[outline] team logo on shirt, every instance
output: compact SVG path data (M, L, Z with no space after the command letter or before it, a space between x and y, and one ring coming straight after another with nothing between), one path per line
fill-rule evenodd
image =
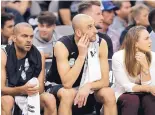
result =
M72 67L74 65L75 61L75 59L74 58L70 58L69 63L70 67Z
M28 70L29 66L28 58L26 58L25 61L24 68L21 73L21 76L23 80L26 80L26 71ZM22 64L19 69L19 71L20 71L22 67L21 68Z

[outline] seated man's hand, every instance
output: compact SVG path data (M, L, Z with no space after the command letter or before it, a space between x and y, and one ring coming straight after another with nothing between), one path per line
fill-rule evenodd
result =
M39 92L39 86L36 85L38 84L33 84L27 83L23 86L24 94L30 95L28 96L35 94Z
M89 95L91 88L90 84L88 83L86 84L82 87L80 88L74 100L74 105L78 105L78 108L82 108L81 107L86 105L87 101L87 99Z

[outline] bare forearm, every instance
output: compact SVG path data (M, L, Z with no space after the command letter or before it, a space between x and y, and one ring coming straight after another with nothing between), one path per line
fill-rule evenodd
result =
M91 90L98 90L104 87L108 87L109 85L109 81L105 82L105 80L103 83L103 80L98 80L100 81L96 81L91 83Z
M11 3L11 2L6 5L9 7L15 9L19 12L20 12L21 16L22 15L26 12L27 7L28 9L29 2L27 1L23 1L19 4L21 5L17 5L13 3Z
M42 94L44 91L44 85L45 84L39 86L39 94Z
M46 59L50 58L50 54L46 53L44 53L44 55L45 59Z
M141 82L146 82L151 80L151 78L150 73L148 68L144 69L146 68L143 68L141 74Z
M20 7L21 5L20 9L20 13L23 15L26 11L29 5L29 1L22 1Z
M155 1L151 1L145 0L145 3L150 6L153 7L155 7Z
M135 92L150 92L150 86L148 85L135 85L132 90Z
M60 15L62 19L64 25L71 25L71 17L70 10L68 9L60 9Z
M24 94L22 89L22 85L21 87L12 87L14 88L10 87L6 87L2 88L2 94L5 95L10 95L15 96Z
M73 87L72 86L75 82L79 76L83 66L85 59L85 58L79 56L75 62L74 66L70 69L70 71L64 76L65 80L64 78L64 85L63 83L64 87L69 88Z

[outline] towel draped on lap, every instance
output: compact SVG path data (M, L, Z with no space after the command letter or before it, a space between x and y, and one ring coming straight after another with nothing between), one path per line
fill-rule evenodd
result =
M40 115L40 99L39 92L37 93L27 97L25 96L15 96L15 101L16 103L22 111L22 115ZM39 82L37 78L33 78L28 81L30 84L37 84L36 88L37 87L39 87Z

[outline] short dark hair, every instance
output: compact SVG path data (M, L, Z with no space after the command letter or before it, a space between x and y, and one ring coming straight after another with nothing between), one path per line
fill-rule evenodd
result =
M4 26L6 22L7 21L14 20L14 18L15 18L13 14L9 13L7 13L3 12L1 15L1 28L4 28Z
M91 5L101 6L100 2L98 1L84 1L86 2L81 2L78 7L78 13L82 13L87 10L91 8L93 6Z
M155 32L155 9L153 9L149 14L148 18L150 25Z
M118 10L121 8L122 4L124 1L113 1L114 5L117 6Z
M56 15L55 17L54 13L47 11L43 11L39 14L38 18L38 22L41 24L45 24L43 23L50 25L52 25L56 24Z
M118 8L115 10L119 10L122 6L123 2L130 2L130 0L126 0L128 1L113 1L114 5Z

